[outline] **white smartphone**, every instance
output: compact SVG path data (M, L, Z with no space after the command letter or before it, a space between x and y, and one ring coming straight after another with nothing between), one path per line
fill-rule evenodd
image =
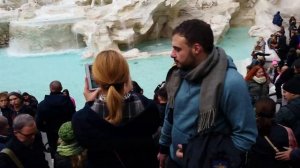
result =
M99 87L98 86L94 80L93 76L92 75L92 64L85 64L86 78L87 76L88 84L88 89L91 90L95 90Z

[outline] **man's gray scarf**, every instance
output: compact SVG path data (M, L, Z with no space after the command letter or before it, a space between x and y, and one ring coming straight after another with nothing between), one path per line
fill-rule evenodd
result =
M213 51L208 56L208 57L197 66L185 75L183 78L188 81L201 84L200 95L201 99L199 108L199 113L200 117L198 121L198 132L201 132L211 127L214 123L215 118L217 113L219 102L222 95L224 85L225 75L227 68L227 57L225 52L222 48L214 47ZM171 74L168 79L167 85L169 108L174 108L174 103L175 95L181 82L182 78L180 74L180 69L175 69Z

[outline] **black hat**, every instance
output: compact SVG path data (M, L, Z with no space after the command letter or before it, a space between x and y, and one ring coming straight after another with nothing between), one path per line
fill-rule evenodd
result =
M295 94L300 94L300 78L298 77L293 77L293 78L289 80L285 83L284 82L283 88L285 91Z

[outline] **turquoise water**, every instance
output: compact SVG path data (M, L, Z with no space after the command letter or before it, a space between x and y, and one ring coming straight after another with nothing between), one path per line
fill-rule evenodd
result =
M81 56L85 50L75 50L57 54L37 55L30 57L20 57L8 56L6 53L6 49L0 49L0 78L0 91L15 91L28 92L36 97L40 101L42 100L45 94L49 94L49 83L54 80L58 80L62 82L64 88L69 89L71 96L75 98L78 107L80 108L84 105L83 88L85 73L84 64L92 62L94 59L82 59ZM137 81L144 90L144 94L151 99L153 96L153 91L158 84L165 79L165 75L173 63L173 60L167 55L162 56L155 53L164 53L171 50L170 40L168 39L148 42L135 46L141 50L149 53L153 55L152 57L128 60L130 68L132 79ZM244 64L250 57L250 53L256 40L247 36L248 28L232 28L218 45L224 48L229 55L232 56L240 72L242 72L245 68Z

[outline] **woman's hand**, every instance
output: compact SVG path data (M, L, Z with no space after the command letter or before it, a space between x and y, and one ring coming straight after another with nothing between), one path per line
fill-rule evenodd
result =
M84 91L83 93L85 98L87 102L96 100L100 93L100 88L96 88L98 89L92 91L88 89L88 80L89 79L85 78L85 82Z

